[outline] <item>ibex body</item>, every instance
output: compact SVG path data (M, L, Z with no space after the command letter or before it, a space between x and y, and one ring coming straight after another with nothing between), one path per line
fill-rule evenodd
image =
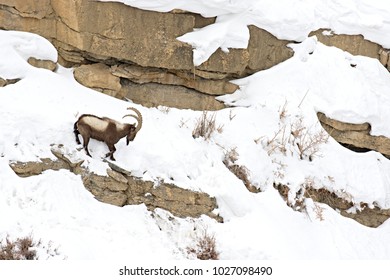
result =
M113 155L116 150L114 145L122 138L126 137L127 146L131 140L133 141L137 133L141 129L142 123L142 114L136 109L131 107L127 108L135 112L137 115L128 114L123 117L129 116L135 118L137 121L137 125L125 123L121 123L115 120L105 117L99 117L94 115L86 114L81 115L74 125L74 131L77 144L81 144L78 135L81 134L83 141L83 146L88 156L91 156L88 149L88 145L91 138L96 140L105 142L108 147L110 152L106 154L107 158L109 155L111 160L115 160Z

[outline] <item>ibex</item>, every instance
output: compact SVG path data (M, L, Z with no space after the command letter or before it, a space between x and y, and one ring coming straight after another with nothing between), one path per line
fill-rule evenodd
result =
M110 156L110 159L115 161L113 155L116 150L114 145L122 138L126 136L126 142L128 146L130 141L133 141L137 133L142 128L142 115L136 108L130 107L126 108L135 112L137 116L130 114L123 116L123 118L129 116L135 118L137 121L137 125L133 124L121 123L115 120L105 117L98 117L94 115L86 114L81 115L78 120L74 124L74 132L77 144L81 144L78 135L81 134L83 141L83 146L88 156L91 156L88 150L88 145L90 138L102 141L108 146L110 152L106 154L106 157Z

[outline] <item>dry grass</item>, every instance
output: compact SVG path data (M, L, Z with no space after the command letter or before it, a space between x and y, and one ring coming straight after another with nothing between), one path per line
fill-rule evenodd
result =
M36 250L34 249L37 245L33 240L31 236L27 237L19 238L12 242L8 237L4 240L0 241L0 260L36 260L38 259Z
M319 203L314 202L313 212L314 211L316 215L317 220L323 221L325 220L323 214L323 210L324 212L325 208L320 206Z
M158 110L162 112L163 113L168 114L170 112L171 108L167 106L158 106Z
M281 153L286 156L288 152L292 154L297 153L301 160L307 159L312 161L315 156L319 156L321 145L327 142L329 138L329 136L325 130L321 129L317 132L312 132L312 129L306 127L301 116L288 126L282 121L279 122L279 128L274 134L272 138L268 138L265 142L265 147L269 156L276 153ZM284 106L280 112L280 120L286 118L286 111Z
M201 116L197 121L194 129L192 133L193 138L197 138L202 137L206 140L210 139L212 134L215 132L221 133L223 129L223 125L217 126L216 121L216 113L213 113L209 115L208 112L204 111Z
M42 252L46 252L47 258L54 257L60 255L58 248L53 248L51 241L47 245L43 244L41 240L35 241L31 235L26 237L20 238L15 239L17 240L12 240L7 236L4 240L0 240L0 260L38 260L39 258L37 252L37 248Z
M278 131L276 132L272 138L267 140L266 145L268 149L267 151L268 155L269 155L273 154L277 152L281 152L282 154L286 155L288 145L289 141L289 137L286 133L286 126L285 125L281 126L280 126Z
M298 119L298 120L291 125L291 134L293 137L293 142L297 146L300 159L308 158L311 162L314 156L318 154L321 145L327 142L329 138L329 134L328 134L322 129L315 133L311 133L310 129L308 129L304 126L302 117Z
M194 247L187 247L187 252L192 255L195 255L197 259L202 260L218 260L219 258L219 254L216 249L216 240L214 235L208 234L207 230L204 230L203 234L202 235L197 237L196 242Z

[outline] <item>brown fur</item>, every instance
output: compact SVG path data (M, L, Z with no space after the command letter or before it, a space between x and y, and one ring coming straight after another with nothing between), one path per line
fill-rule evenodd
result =
M88 156L91 156L88 150L88 145L91 138L100 141L104 142L108 147L110 152L106 154L106 157L110 156L110 160L115 160L113 155L116 150L114 145L122 138L126 137L127 146L131 140L133 141L142 124L142 116L138 111L138 117L134 116L138 121L138 125L132 124L123 124L110 118L104 117L103 118L88 114L81 115L74 125L74 132L76 139L77 144L81 144L78 135L81 134L83 141L83 146ZM98 130L100 129L104 128L104 130Z

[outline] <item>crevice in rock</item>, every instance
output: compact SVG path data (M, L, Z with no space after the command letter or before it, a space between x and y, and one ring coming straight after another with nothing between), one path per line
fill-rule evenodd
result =
M365 153L371 151L373 150L365 148L359 147L357 147L351 144L340 143L342 146L352 151L359 153Z
M213 212L218 208L215 197L211 197L207 194L180 188L172 184L161 182L157 183L150 181L144 181L140 178L134 176L128 171L111 162L108 162L107 176L98 175L90 171L82 165L84 161L66 153L63 146L58 146L52 147L51 151L57 159L45 158L38 162L11 162L9 165L16 174L21 177L26 177L38 175L47 170L58 170L65 169L77 175L80 175L85 188L91 192L95 197L99 201L121 207L126 205L145 204L149 210L161 208L170 212L174 215L181 218L190 217L197 218L202 215L206 215L220 222L223 222L223 218Z

